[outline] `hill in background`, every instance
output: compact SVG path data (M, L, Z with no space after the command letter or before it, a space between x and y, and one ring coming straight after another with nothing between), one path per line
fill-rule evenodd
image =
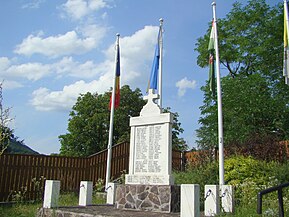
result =
M26 145L25 145L23 141L18 141L17 139L14 139L10 140L10 143L8 147L5 151L5 153L16 154L31 154L38 155L39 153L35 151Z

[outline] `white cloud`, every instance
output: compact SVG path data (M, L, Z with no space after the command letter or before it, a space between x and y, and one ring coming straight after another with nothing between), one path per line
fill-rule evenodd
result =
M98 74L98 72L99 70L97 65L92 61L90 61L90 60L83 63L80 63L76 61L74 61L72 57L64 57L63 59L56 63L52 65L53 70L60 76L64 75L81 78L91 78Z
M4 80L3 85L3 89L14 89L23 87L24 86L20 83L16 81L8 80Z
M76 101L77 97L82 93L92 92L93 93L97 92L97 90L104 92L106 86L107 78L103 77L97 80L87 83L82 80L78 81L73 84L66 86L64 86L63 90L59 91L51 91L46 88L40 88L34 91L32 95L33 95L33 99L31 100L31 104L38 110L46 111L57 110L70 110L73 105Z
M113 43L104 53L106 57L106 60L98 64L88 61L84 63L75 62L71 57L66 57L53 65L53 69L60 75L68 75L76 77L96 77L95 80L87 83L82 80L70 85L66 86L61 90L57 91L50 90L46 88L41 88L33 92L33 98L30 103L38 110L48 111L53 110L69 110L75 102L80 93L93 92L93 93L97 92L101 94L108 90L112 86L114 65L115 46ZM150 72L150 68L153 58L155 43L156 45L158 27L147 26L130 36L120 38L121 58L121 85L128 84L133 87L139 87L141 84L145 86Z
M143 82L147 82L149 75L154 53L155 46L157 42L157 37L158 27L154 26L145 26L144 28L138 31L131 36L122 38L120 41L121 55L121 64L123 67L123 76L122 80L124 83L128 83L132 85L140 87ZM107 54L113 52L115 46L111 46L107 51Z
M3 71L7 70L7 67L8 69L11 63L10 60L6 57L0 57L0 73L3 73Z
M64 4L62 6L63 9L68 16L76 20L82 19L85 16L87 16L103 8L108 7L107 3L103 0L66 0L68 1Z
M15 85L17 82L16 83L11 81L10 79L13 78L13 79L18 78L24 78L29 80L36 81L52 73L53 67L52 69L52 65L48 64L44 64L36 62L33 62L21 64L15 64L16 60L11 60L6 57L0 57L0 76L6 80L8 79L10 83ZM19 83L15 86L19 86L20 83Z
M53 36L45 37L47 38L42 37L43 33L41 32L37 35L30 35L22 41L22 43L16 46L14 52L21 55L30 56L34 54L40 54L51 57L55 58L61 56L75 54L82 54L87 52L97 47L100 42L104 36L106 32L106 28L94 25L89 25L79 29L84 32L79 33L73 30L66 33L62 35Z
M3 56L0 60L0 76L4 78L4 79L9 78L24 78L29 80L36 81L53 74L59 78L65 76L81 78L92 78L97 75L106 70L105 63L98 65L93 62L94 61L89 60L83 63L75 61L72 57L64 57L59 61L55 63L49 64L43 64L38 62L34 62L21 64L12 64L10 60Z
M25 78L29 80L35 81L45 76L51 72L51 68L50 65L47 65L39 63L28 63L24 64L16 65L11 65L4 73L5 76L8 77L16 77Z
M196 81L194 80L191 81L187 79L187 77L184 78L180 80L181 81L176 82L176 87L178 87L178 94L180 97L184 95L186 93L187 89L195 89L196 87Z
M40 3L41 4L45 2L45 0L33 0L27 3L22 6L23 9L28 9L26 8L31 9L36 9L40 7Z

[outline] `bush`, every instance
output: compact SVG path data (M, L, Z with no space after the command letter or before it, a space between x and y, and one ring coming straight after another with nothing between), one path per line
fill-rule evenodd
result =
M257 160L251 157L238 156L225 160L225 180L228 182L226 183L235 186L235 197L236 201L239 205L244 207L247 206L256 207L257 200L257 196L258 192L267 188L279 185L279 184L288 182L289 178L288 163L284 164L277 162L273 161L269 162ZM263 196L263 212L269 215L273 216L277 215L278 211L278 202L277 191L270 193ZM289 189L285 188L283 191L283 196L285 212L289 211L288 207L289 203Z
M218 184L219 181L218 176L218 163L216 162L212 162L205 165L201 165L194 168L192 167L186 171L184 172L176 172L174 173L175 181L176 184L199 184L200 186L200 195L203 195L204 190L204 186L210 184ZM204 201L204 197L201 196L201 207L203 207Z
M278 180L275 175L274 168L277 168L278 163L273 162L265 163L267 162L257 160L250 157L237 156L237 157L230 158L225 161L225 177L226 183L235 187L235 197L237 201L244 204L248 204L255 203L256 199L257 193L263 189L274 186L278 185Z
M226 184L233 185L235 189L234 197L238 207L252 207L256 208L257 194L261 190L284 183L289 182L289 163L283 164L276 162L269 162L257 160L252 157L237 156L226 159L224 163L225 171L225 178ZM204 197L204 186L210 184L219 184L218 175L218 162L209 162L206 164L192 167L185 172L175 172L176 184L200 184L201 203L201 207L203 207ZM272 193L264 196L263 201L263 212L269 211L274 213L278 210L277 197L277 192ZM284 209L289 208L289 188L283 189Z

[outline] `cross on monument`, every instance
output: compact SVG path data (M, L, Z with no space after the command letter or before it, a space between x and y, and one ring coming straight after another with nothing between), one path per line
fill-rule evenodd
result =
M159 99L159 94L155 94L154 91L154 89L149 89L149 92L147 96L144 96L144 100L147 100L147 102L145 106L143 108L140 113L141 116L150 116L152 114L160 114L161 112L161 110L159 106L155 101L155 100Z
M158 99L159 99L159 94L155 94L154 91L154 89L149 89L148 95L146 96L144 96L144 100L145 100L149 101L146 103L155 103L155 100Z

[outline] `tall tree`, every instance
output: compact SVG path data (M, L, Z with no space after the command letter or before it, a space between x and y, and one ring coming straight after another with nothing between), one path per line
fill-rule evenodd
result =
M88 156L102 150L107 149L110 111L109 112L110 91L103 94L95 94L87 93L79 96L76 103L72 108L68 124L68 133L58 136L61 144L60 154L68 156ZM129 121L130 117L138 116L142 108L146 103L143 99L140 89L131 90L129 86L125 85L120 90L120 106L115 111L114 122L113 144L131 140L130 139L130 130ZM185 149L186 145L183 139L178 137L183 131L178 120L178 114L174 112L173 137L173 146L179 149Z
M272 80L283 77L280 73L282 62L283 15L282 5L270 7L265 0L249 0L247 5L242 6L242 4L237 2L233 4L233 8L224 19L218 19L218 29L220 57L220 61L223 67L227 69L231 77L236 77L239 73L248 76L252 74L259 73L266 75ZM208 50L210 29L209 27L206 35L198 39L195 50L199 52L199 55L197 61L198 65L202 67L208 66Z
M93 154L106 148L108 140L109 120L110 110L109 112L110 91L103 94L95 94L87 93L79 97L76 103L72 108L68 125L68 129L69 133L59 136L61 147L60 151L62 155L73 156L87 156ZM141 91L138 88L133 91L126 85L121 88L120 93L121 98L120 105L115 111L114 122L115 122L114 126L113 144L123 141L127 141L129 137L129 117L138 115L141 109L145 103L142 97Z
M284 84L284 80L282 72L282 55L283 17L281 4L276 6L271 7L266 4L265 0L250 0L247 5L243 6L239 3L235 3L230 13L223 19L219 19L218 24L219 39L220 61L223 67L227 68L228 75L222 79L223 111L224 121L224 140L225 144L240 143L245 143L253 138L261 138L265 135L279 140L289 138L289 112L288 107L289 99L288 92L289 88ZM211 148L217 146L217 113L216 98L213 98L209 92L208 84L202 88L204 95L204 103L201 107L200 127L197 131L198 139L198 145L203 148ZM199 52L198 61L199 66L204 67L208 66L208 54L207 49L209 41L209 28L206 35L198 39L196 50Z
M184 130L181 126L181 124L178 119L179 118L179 114L176 112L172 112L173 116L172 133L172 148L175 150L184 151L188 149L188 146L185 140L181 137L180 136L184 131ZM168 107L163 110L164 113L169 112L170 112L171 108L169 107Z
M3 104L3 90L2 85L3 87L3 82L1 82L0 85L0 155L3 154L9 145L12 138L14 138L13 131L13 130L9 128L9 124L12 120L10 117L10 112L11 108L5 108Z

